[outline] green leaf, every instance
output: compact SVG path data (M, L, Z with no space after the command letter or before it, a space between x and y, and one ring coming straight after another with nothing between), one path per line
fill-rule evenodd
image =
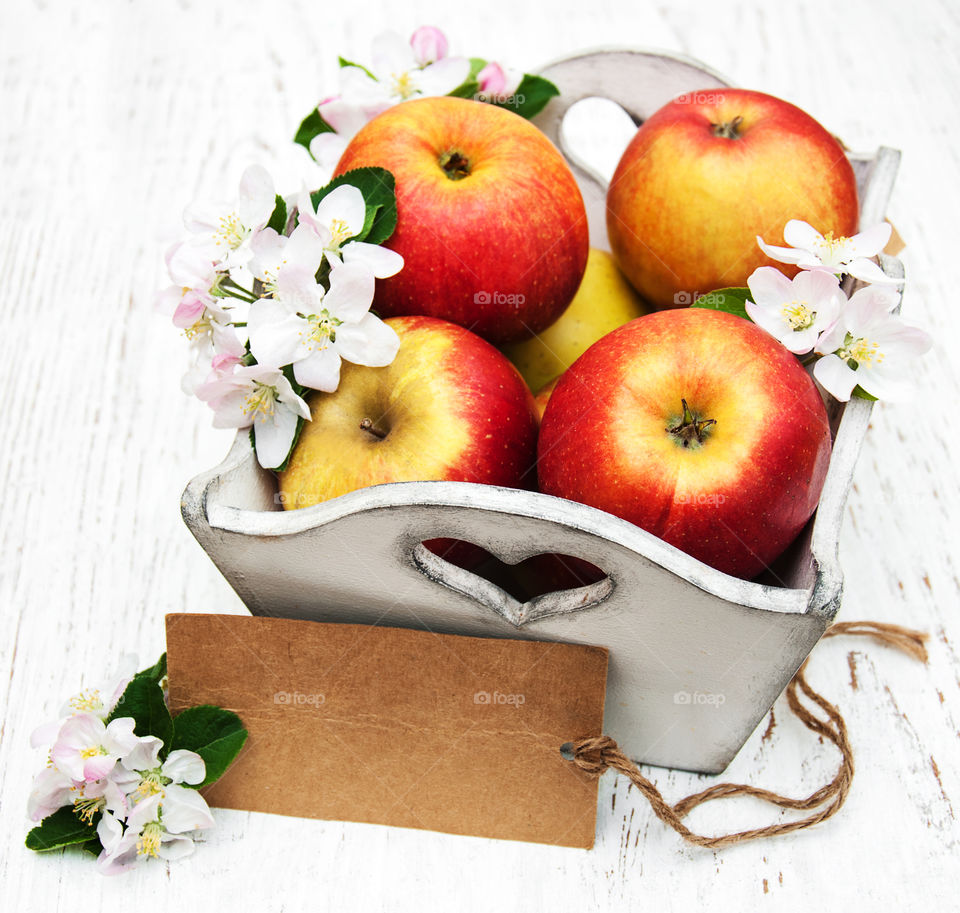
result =
M82 850L96 857L99 856L103 848L99 838L95 838L82 843Z
M338 56L338 61L340 68L351 67L355 67L363 71L367 76L376 81L379 81L373 73L369 69L362 65L348 60L341 56Z
M457 97L469 99L473 98L479 93L480 87L478 81L469 79L447 93L449 97Z
M493 100L494 104L512 111L527 119L531 119L543 109L550 99L560 94L559 90L556 85L543 77L530 74L525 74L514 93L502 101Z
M353 240L362 240L372 244L381 244L391 236L396 228L397 216L395 181L392 173L381 167L369 166L352 170L337 177L324 187L311 193L311 202L315 209L319 202L335 188L345 184L356 186L362 192L366 205L366 214L363 229Z
M447 94L453 97L472 98L478 94L480 87L476 77L483 68L487 65L487 61L482 58L470 58L470 69L465 81Z
M698 297L690 306L695 308L712 309L732 314L750 320L745 308L745 301L752 301L750 290L744 287L722 288ZM677 303L681 304L684 302L678 300ZM685 293L677 293L681 295Z
M206 763L206 775L204 780L197 788L213 783L226 771L244 745L248 734L237 714L208 704L183 710L174 720L172 749L186 749L198 753Z
M877 401L878 397L874 396L866 391L859 385L857 385L852 392L851 396L870 401Z
M330 132L336 132L333 127L324 120L317 108L314 108L304 119L301 123L294 137L294 142L303 146L309 152L310 143L317 136L323 133Z
M39 852L45 852L69 845L87 842L97 838L96 827L83 821L73 810L72 806L65 806L43 820L40 824L29 831L25 843L27 848Z
M135 722L134 730L138 736L153 735L160 739L165 746L161 751L161 757L165 757L168 752L173 731L173 721L164 700L163 692L158 683L145 676L136 676L131 680L106 722L125 717L132 717Z
M166 653L163 653L154 665L137 673L135 677L144 678L159 684L167 673Z
M271 228L279 234L283 234L287 220L287 208L283 197L277 194L275 198L275 207L271 215L266 227Z

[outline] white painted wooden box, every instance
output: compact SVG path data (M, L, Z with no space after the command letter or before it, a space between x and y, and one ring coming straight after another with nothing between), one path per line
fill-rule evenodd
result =
M418 628L438 632L603 645L611 649L605 730L633 758L644 763L712 773L723 771L771 706L839 610L843 579L836 555L843 509L873 404L856 400L832 410L833 454L819 508L805 530L774 570L780 585L739 580L712 569L631 524L597 509L542 494L468 483L411 482L374 486L308 508L283 512L272 473L261 469L243 431L222 464L190 481L182 497L182 511L186 524L253 614ZM569 107L582 98L605 97L616 101L639 123L677 94L727 85L718 75L691 60L626 48L585 53L556 62L540 71L562 90L535 121L562 150L560 126ZM440 559L421 544L438 536L473 541L510 565L545 551L575 555L604 569L608 578L584 588L546 594L522 605L490 582ZM862 225L882 220L895 177L900 153L883 147L874 155L849 155L859 184ZM587 205L592 245L606 249L603 182L581 163L571 161ZM903 276L900 261L881 255L881 265L889 275Z

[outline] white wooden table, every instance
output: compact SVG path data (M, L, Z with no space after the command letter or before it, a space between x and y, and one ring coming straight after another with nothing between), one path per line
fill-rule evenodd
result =
M960 76L955 4L934 2L762 4L626 3L486 3L468 15L448 4L375 0L349 15L316 2L8 2L0 15L0 243L3 439L0 527L0 815L0 905L10 910L135 909L443 909L836 909L854 899L859 909L946 909L959 876L960 672L955 514L960 506L955 466L958 328L954 283L959 129L953 90ZM924 392L913 406L878 406L857 472L840 549L848 581L841 619L869 618L903 623L932 632L928 668L882 648L836 639L817 648L809 676L845 713L857 755L857 779L843 812L817 829L714 853L688 847L658 822L626 782L607 774L601 782L597 846L588 852L356 825L217 811L217 828L193 857L170 867L156 863L123 878L105 879L79 854L36 856L24 848L26 794L41 757L28 746L29 733L83 680L96 680L120 652L134 650L146 664L163 649L163 615L172 611L242 612L244 608L181 524L178 497L186 480L221 459L230 435L212 430L208 411L178 391L183 352L175 330L151 311L151 293L164 281L161 256L189 199L230 192L247 162L263 162L291 190L310 175L303 155L287 139L311 104L335 85L336 55L364 60L372 34L388 25L408 34L421 22L445 26L455 49L501 59L528 69L581 47L620 43L667 48L698 57L738 83L783 96L801 105L858 150L884 143L903 149L904 163L890 214L907 243L905 314L932 329L939 345L918 371ZM728 770L729 777L800 795L825 782L836 766L833 750L814 741L780 702ZM705 833L769 822L770 811L747 801L695 811L691 823ZM669 798L703 788L709 779L651 768L646 771Z

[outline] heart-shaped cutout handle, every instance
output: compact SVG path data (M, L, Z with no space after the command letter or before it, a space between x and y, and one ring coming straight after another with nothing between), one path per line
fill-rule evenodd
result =
M603 602L613 590L614 582L604 571L592 564L576 557L552 553L533 553L510 560L510 556L498 556L471 542L453 539L431 539L417 544L413 550L413 564L421 573L440 584L465 595L494 610L517 627L550 616L582 611Z

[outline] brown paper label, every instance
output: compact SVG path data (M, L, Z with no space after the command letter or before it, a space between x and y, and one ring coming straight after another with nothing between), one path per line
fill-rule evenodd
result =
M211 805L295 816L363 822L587 848L593 846L598 782L561 757L560 745L576 738L601 734L607 666L606 648L448 635L402 629L230 615L180 614L167 616L170 711L208 702L237 712L250 733L247 744L227 774L203 792Z

